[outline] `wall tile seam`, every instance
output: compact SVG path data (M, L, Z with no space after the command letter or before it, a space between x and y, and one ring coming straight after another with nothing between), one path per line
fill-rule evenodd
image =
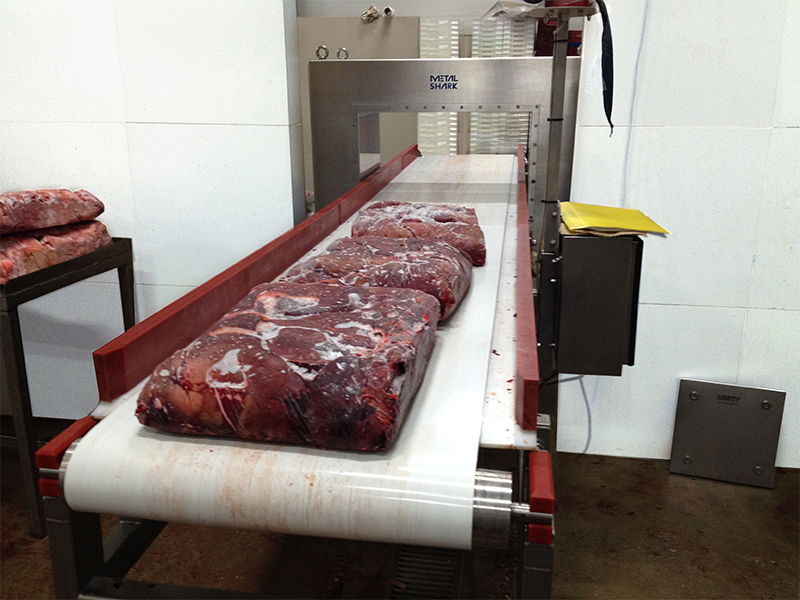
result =
M740 130L754 130L758 131L765 130L772 130L778 128L800 128L800 126L777 127L772 125L756 126L715 125L658 124L619 124L615 123L614 130L631 128L642 129L650 128L653 129L687 129L708 130L717 129ZM575 127L582 128L609 129L608 124L582 124L578 123Z
M686 304L663 302L648 302L640 301L638 306L653 306L666 307L689 308L719 309L753 311L768 311L781 312L800 313L800 309L779 307L742 306L719 305L697 304Z
M762 182L760 193L760 198L755 225L755 235L752 241L750 256L751 256L747 287L747 296L746 302L749 310L745 314L744 325L742 332L736 378L737 384L741 379L744 357L749 311L753 294L753 286L756 260L759 241L759 232L761 228L762 215L764 208L767 185L767 178L772 146L774 138L771 128L770 133L769 140L767 144L767 152L764 160Z
M772 123L775 124L777 115L777 110L779 106L779 96L781 80L780 77L786 50L788 45L786 40L787 28L785 25L781 34L780 53L780 58L778 62L778 67L775 80L774 92L772 98ZM786 15L789 10L788 5L788 1L783 2L783 13L779 22L782 23L786 23Z
M187 121L183 122L179 121L143 121L139 120L103 121L83 121L61 120L50 121L46 120L8 120L0 119L0 125L79 125L83 126L90 125L177 125L200 126L232 126L255 127L282 127L287 128L302 124L301 121L290 123L266 123L244 122L213 122Z

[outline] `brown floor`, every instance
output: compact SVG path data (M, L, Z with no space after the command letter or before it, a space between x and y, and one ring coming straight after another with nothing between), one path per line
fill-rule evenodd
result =
M669 474L668 462L559 454L555 461L557 507L556 518L556 557L553 596L558 598L800 598L799 518L800 476L797 470L778 469L776 488L769 490ZM266 593L280 597L315 598L378 598L387 593L393 546L328 540L170 524L128 575L132 579ZM0 591L2 599L53 598L47 538L39 541L28 536L21 496L19 466L13 453L3 452L0 476L2 508ZM481 550L466 554L460 595L466 598L514 598L514 563L510 552ZM114 525L111 517L103 525Z

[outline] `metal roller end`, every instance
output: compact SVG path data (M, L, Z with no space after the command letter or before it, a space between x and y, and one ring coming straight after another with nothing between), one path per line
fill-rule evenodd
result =
M512 494L512 474L507 472L478 469L475 476L475 486L473 500L473 520L472 541L473 547L504 548L508 546L510 533Z

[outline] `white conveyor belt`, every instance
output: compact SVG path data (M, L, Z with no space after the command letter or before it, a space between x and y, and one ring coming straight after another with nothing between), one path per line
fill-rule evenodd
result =
M73 510L132 517L258 529L274 532L468 549L471 545L473 490L487 384L504 251L508 253L509 209L515 211L517 188L517 160L512 156L419 157L374 199L448 203L475 208L487 242L487 265L473 269L472 285L460 308L438 328L434 350L423 382L393 448L386 453L352 453L214 438L182 436L155 431L140 425L134 415L137 389L118 400L116 408L82 438L68 461L63 484L65 500ZM349 221L311 252L326 247L331 240L349 234Z

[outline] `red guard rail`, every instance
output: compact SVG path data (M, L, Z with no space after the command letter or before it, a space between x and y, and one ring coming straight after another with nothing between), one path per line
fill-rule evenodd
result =
M535 430L537 425L539 390L539 374L536 323L534 305L529 217L525 168L524 147L520 143L517 156L518 164L518 189L517 196L518 218L516 299L516 379L515 417L520 427L525 430Z

